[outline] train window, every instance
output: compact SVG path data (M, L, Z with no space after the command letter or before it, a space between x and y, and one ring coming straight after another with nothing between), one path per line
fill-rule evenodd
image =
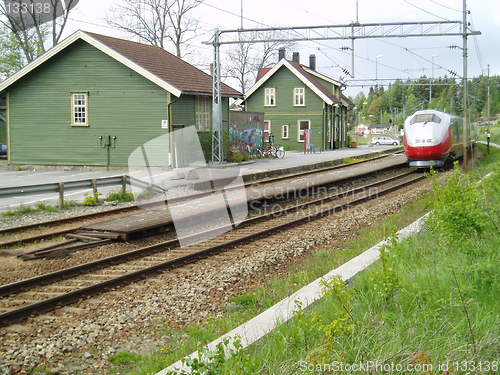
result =
M441 118L438 116L434 114L420 114L416 115L411 119L410 124L412 124L424 122L430 122L439 123L441 122Z

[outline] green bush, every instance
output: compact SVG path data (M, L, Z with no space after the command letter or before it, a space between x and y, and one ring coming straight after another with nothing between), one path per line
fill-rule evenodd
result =
M433 192L430 197L429 204L433 211L428 223L429 227L438 234L441 239L448 241L459 242L466 238L478 235L482 233L488 221L488 217L486 213L486 207L483 207L484 200L481 195L479 185L460 171L456 163L452 176L445 181L434 180Z
M212 146L212 144L211 133L207 131L199 131L198 134L199 139L202 150L206 161L207 161L211 160Z
M134 201L134 194L130 192L122 191L118 192L110 192L107 196L105 200L107 201L111 201L126 202Z
M209 163L212 161L212 133L209 131L198 131L198 135L200 143L206 162ZM228 160L230 156L230 149L231 147L229 133L228 129L223 129L223 144L224 160Z
M102 195L99 193L94 193L93 195L85 194L85 198L83 202L83 205L86 206L95 206L99 205L102 201L99 197Z
M246 161L247 161L250 159L250 155L247 151L243 152L236 150L231 150L229 153L228 161L231 162L236 163L240 163Z

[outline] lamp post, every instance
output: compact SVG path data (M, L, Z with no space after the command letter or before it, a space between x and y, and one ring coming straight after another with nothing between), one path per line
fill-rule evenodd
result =
M383 55L377 55L375 59L376 75L376 80L378 80L378 59L383 57Z
M439 57L438 55L432 55L431 60L432 60L431 69L432 73L431 74L431 78L429 86L429 103L431 102L432 98L432 89L434 77L434 58Z

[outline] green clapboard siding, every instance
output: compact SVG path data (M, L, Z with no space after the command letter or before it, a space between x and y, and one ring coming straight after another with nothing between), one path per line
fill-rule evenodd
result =
M11 162L15 164L64 165L106 165L106 151L99 146L99 136L118 136L116 149L111 151L111 166L126 166L129 155L135 148L165 132L161 127L161 119L167 119L167 95L165 91L85 42L79 41L37 69L10 89L10 99L11 145L12 149ZM71 127L71 92L89 92L89 127Z
M304 146L302 142L298 142L298 122L301 120L310 120L312 132L312 142L317 148L322 147L324 134L323 130L324 122L324 115L323 110L324 104L323 100L310 89L292 73L286 67L282 67L261 87L246 100L246 109L251 112L265 112L265 120L271 121L271 130L275 138L276 143L287 146L287 148L295 150L302 150ZM270 107L264 106L264 88L275 88L276 92L276 106ZM293 94L294 88L301 88L305 88L305 106L297 107L293 106ZM282 125L289 125L289 139L282 139Z
M196 103L196 97L193 95L182 95L180 100L175 101L172 105L172 115L174 124L188 126L195 125L196 121L195 117Z
M181 98L182 100L177 101L172 104L172 113L174 124L187 126L196 125L196 96L192 95L183 95ZM229 120L229 98L223 96L222 101L222 111L223 125L228 126Z
M2 143L6 144L7 142L7 128L6 113L6 109L4 108L0 108L0 143Z

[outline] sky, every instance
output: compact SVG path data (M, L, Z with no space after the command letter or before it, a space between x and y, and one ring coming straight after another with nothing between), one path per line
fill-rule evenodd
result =
M215 29L235 29L240 27L241 1L243 5L244 28L279 26L346 24L356 19L356 0L310 0L306 2L297 0L207 0L189 14L200 22L195 37L189 44L191 54L185 59L206 71L212 59L212 47L202 43L211 38ZM378 79L415 78L424 75L444 76L449 69L462 75L462 51L458 49L449 49L450 44L462 46L462 37L427 37L423 38L395 38L358 40L355 45L355 79L375 78L376 70ZM462 0L358 0L359 23L453 20L462 20ZM467 7L471 13L469 19L472 29L481 31L482 35L469 38L469 76L486 75L488 63L491 75L500 74L500 0L468 0ZM349 79L341 69L351 70L351 55L338 49L350 45L350 41L298 42L292 50L300 53L302 64L308 64L308 55L316 54L318 71L336 79L342 77ZM65 32L66 36L79 29L130 39L129 35L110 27L105 20L106 16L110 16L112 5L126 0L81 0L74 10ZM347 94L353 96L361 90L366 91L368 87L348 87ZM224 57L230 47L223 45L221 52ZM237 87L237 83L228 81L233 87Z

